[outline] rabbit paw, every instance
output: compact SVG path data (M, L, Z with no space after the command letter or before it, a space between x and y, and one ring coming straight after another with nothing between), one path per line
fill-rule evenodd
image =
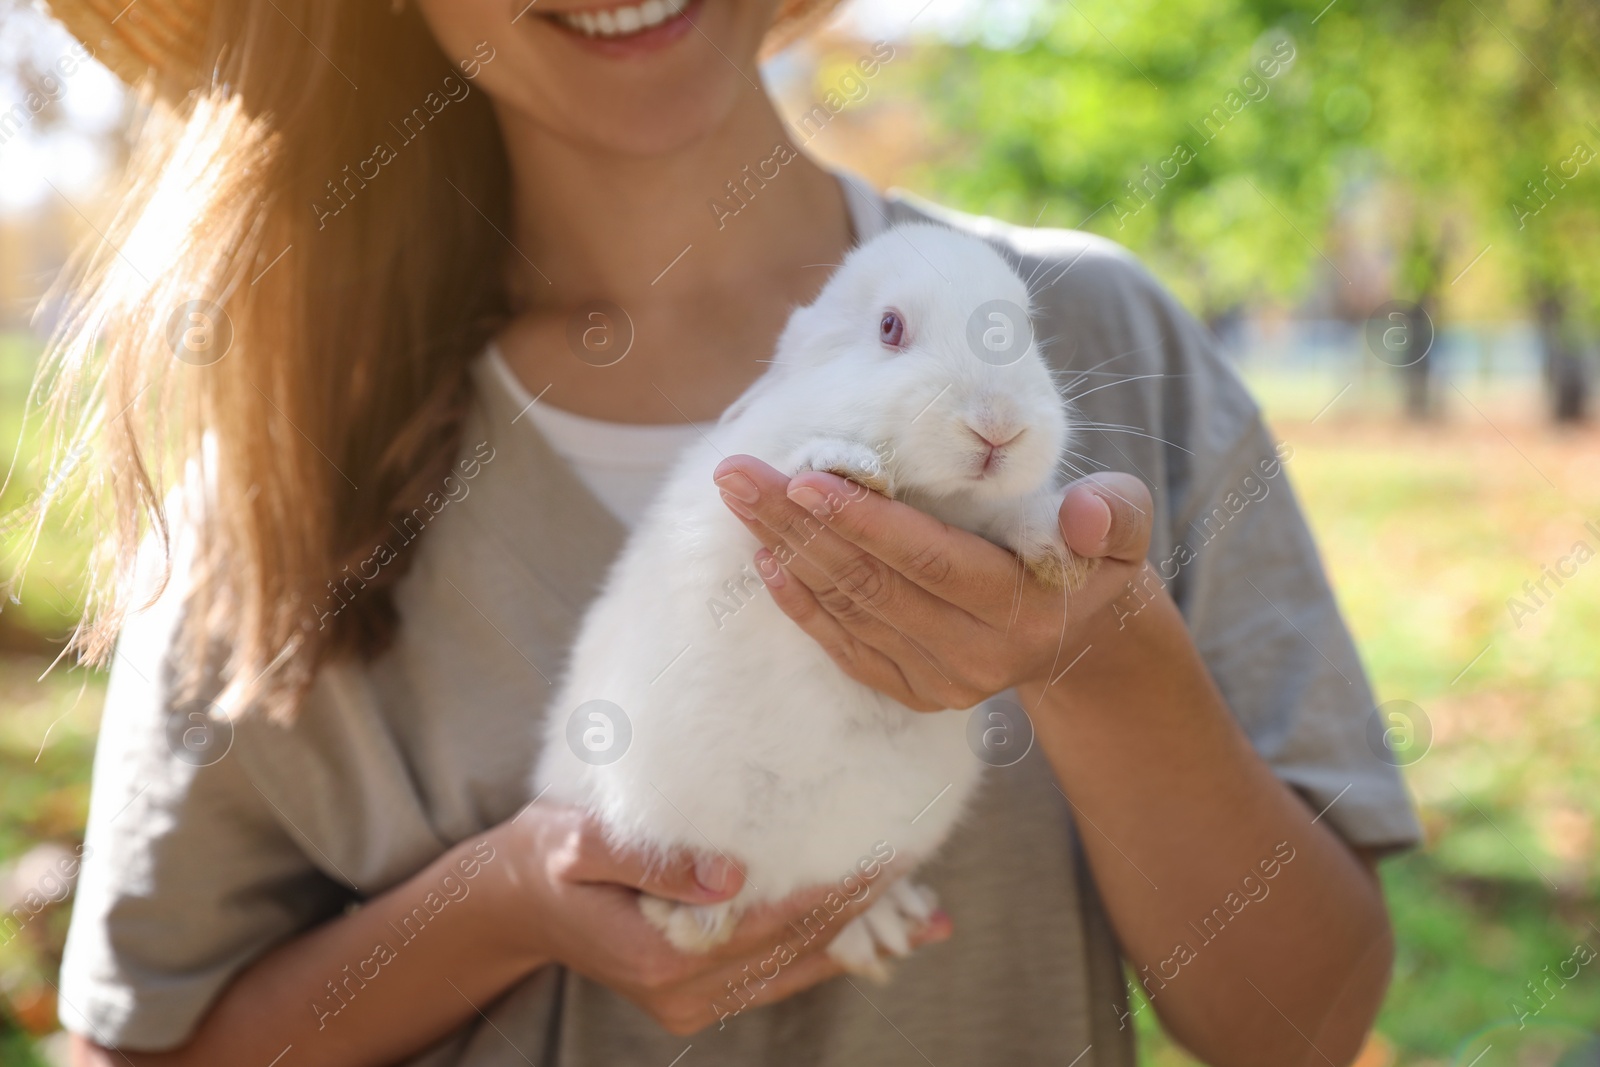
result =
M1024 499L1018 512L997 524L996 539L1016 554L1036 581L1048 589L1074 592L1082 588L1099 561L1076 556L1065 544L1059 522L1060 490L1041 490Z
M643 894L639 898L640 910L649 922L662 932L673 946L685 952L703 953L726 941L731 935L737 919L731 901L707 905L691 905Z
M849 972L883 983L889 979L889 967L880 954L880 948L895 957L905 957L911 953L910 935L930 919L937 904L936 898L931 890L903 879L891 885L879 900L845 926L827 948L827 952Z
M834 474L885 495L893 495L890 475L880 456L868 445L844 440L823 438L809 442L798 451L790 469L796 474L809 470L821 471Z

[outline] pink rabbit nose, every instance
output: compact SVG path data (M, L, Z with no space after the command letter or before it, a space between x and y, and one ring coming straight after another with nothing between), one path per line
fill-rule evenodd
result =
M998 451L1016 440L1024 432L1021 428L1008 433L1004 430L991 430L986 433L977 429L969 427L972 433L992 451Z
M1023 429L1012 430L1008 428L999 430L991 429L986 433L968 425L969 431L988 448L980 464L978 477L983 477L998 467L1003 449L1022 435Z

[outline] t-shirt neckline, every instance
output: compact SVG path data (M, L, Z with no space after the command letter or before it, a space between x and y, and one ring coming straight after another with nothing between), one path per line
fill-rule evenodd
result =
M681 445L686 438L707 432L716 422L635 424L595 419L539 402L541 398L533 396L505 361L496 341L490 340L482 358L516 404L518 411L535 423L552 431L547 437L557 437L571 445L572 452L585 458L610 462L625 462L624 453L639 454ZM843 168L829 168L842 190L855 244L863 243L889 227L882 195L856 173Z

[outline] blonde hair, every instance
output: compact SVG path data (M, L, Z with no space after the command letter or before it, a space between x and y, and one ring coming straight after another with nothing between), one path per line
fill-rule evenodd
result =
M170 563L173 535L164 506L171 488L204 485L204 504L189 512L196 550L178 643L180 678L192 690L215 671L241 701L290 717L320 664L335 656L372 657L388 645L397 621L391 593L405 561L386 567L331 619L317 612L346 566L369 556L389 522L419 504L453 461L469 396L467 367L508 313L504 233L511 232L507 164L492 110L470 78L494 53L446 58L415 11L371 2L232 0L216 4L203 57L207 85L174 99L147 85L122 205L108 229L73 261L68 310L50 346L34 391L46 397L55 449L77 455L92 441L87 470L109 520L98 537L91 597L72 646L89 661L106 661L132 603L139 545L154 539Z

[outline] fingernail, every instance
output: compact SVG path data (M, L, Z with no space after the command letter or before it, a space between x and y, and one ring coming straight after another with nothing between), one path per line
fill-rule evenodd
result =
M921 940L925 943L935 943L947 940L953 934L953 923L948 913L941 909L937 909L930 916L919 935Z
M722 895L730 886L734 873L732 865L721 857L700 857L696 862L694 871L697 883L708 892Z
M813 514L824 518L829 512L824 495L810 486L801 485L789 487L787 494L789 499Z
M758 501L760 496L759 489L751 479L741 471L732 471L714 479L725 495L743 502L752 504Z
M758 574L766 585L772 588L780 588L786 583L786 577L782 568L776 557L764 548L757 552L754 558Z
M1090 493L1089 498L1093 501L1092 514L1088 528L1085 532L1093 534L1095 544L1104 547L1112 525L1112 514L1108 503L1098 494Z
M726 506L737 515L745 519L754 521L756 517L753 511L737 498L725 491L721 493L721 497Z

